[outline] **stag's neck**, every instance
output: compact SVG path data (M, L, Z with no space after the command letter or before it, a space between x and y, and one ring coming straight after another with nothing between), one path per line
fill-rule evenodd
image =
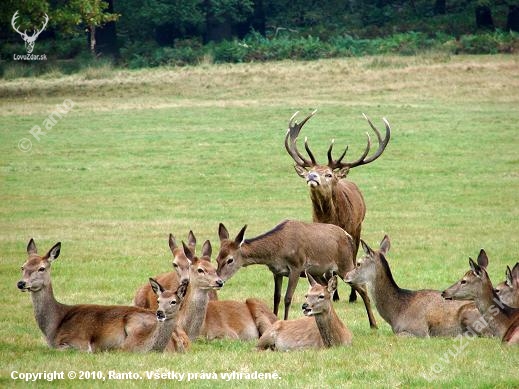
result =
M155 331L153 344L151 348L153 351L162 352L166 349L166 347L171 339L172 333L176 326L176 322L175 317L168 317L165 321L161 322L157 322Z
M318 328L325 347L330 347L349 343L350 341L349 332L340 319L333 308L328 311L328 312L320 314L314 316Z
M200 334L205 318L209 299L210 289L202 289L194 287L192 284L189 284L183 304L179 314L180 319L179 320L180 326L186 333L193 342Z
M478 309L490 326L494 334L495 335L501 337L505 334L511 322L508 314L511 309L503 304L499 299L489 279L487 278L486 282L483 283L481 293L476 297L474 301Z
M35 292L30 292L33 304L35 318L40 329L43 333L49 346L56 347L54 343L57 328L68 310L69 307L56 301L51 284L50 284Z
M337 209L335 205L335 199L334 192L329 195L324 195L320 192L316 190L311 190L310 195L313 207L313 222L327 223L344 226L340 225L340 221L337 213Z
M373 282L368 284L368 289L379 313L391 326L399 316L400 311L406 307L407 301L412 292L401 288L397 284L394 279L388 264L385 258L381 258L381 262L377 264L376 278Z

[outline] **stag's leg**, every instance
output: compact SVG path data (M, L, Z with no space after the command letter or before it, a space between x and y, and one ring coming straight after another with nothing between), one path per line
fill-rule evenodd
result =
M300 272L297 272L291 271L289 275L289 279L284 301L285 305L284 320L288 320L289 311L293 295L295 291L299 278L299 276Z
M281 298L281 291L283 279L283 276L274 274L274 302L273 311L274 315L278 316L278 311Z
M357 291L363 300L368 316L369 321L371 329L378 329L375 318L372 311L371 306L370 300L368 295L367 290L365 285L351 285L352 287L352 291L355 290Z

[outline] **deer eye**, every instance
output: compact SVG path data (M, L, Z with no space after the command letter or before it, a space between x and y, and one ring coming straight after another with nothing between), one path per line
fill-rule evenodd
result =
M330 173L326 173L325 176L327 178L331 178L333 175Z
M178 268L178 265L175 263L173 263L173 267L176 268Z
M25 269L23 265L21 268L21 271L24 271Z
M205 273L203 272L205 271L201 268L198 268L198 270L197 270L199 274Z
M174 300L170 302L170 305L175 305L178 303Z
M47 269L45 267L41 267L37 270L40 272L43 272Z
M467 281L466 280L462 280L461 279L460 284L462 284L462 285L467 283Z
M234 257L233 259L232 257L228 259L226 263L228 264L228 265L233 263L234 261Z
M322 294L317 297L321 300L325 298L326 297Z

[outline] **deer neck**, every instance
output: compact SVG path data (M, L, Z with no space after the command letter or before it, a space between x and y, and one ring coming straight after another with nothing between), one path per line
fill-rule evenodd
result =
M314 316L319 331L325 347L330 347L343 344L347 342L346 335L346 328L340 320L336 313L334 309L329 309L328 312L322 313Z
M153 338L153 344L151 348L154 351L163 352L166 348L166 347L171 339L172 334L174 329L176 325L176 321L174 317L167 317L165 321L161 322L158 321L156 325L155 332Z
M501 337L504 335L510 324L510 319L507 313L505 305L500 300L495 292L489 279L487 278L483 283L479 293L474 300L476 306L487 322L495 335Z
M179 313L180 320L179 318L180 325L187 334L191 340L195 340L199 335L206 316L207 308L209 300L210 289L202 289L197 287L190 283L188 287L184 301Z
M35 318L40 329L43 333L49 346L55 347L54 342L57 328L68 310L67 306L56 301L53 292L52 283L35 292L30 292L33 304Z
M313 207L313 221L323 223L329 223L338 225L338 216L336 211L335 198L335 190L330 193L324 194L317 190L311 190L310 195Z
M264 238L263 239L253 240L246 240L242 245L240 249L242 261L242 266L247 266L255 264L271 265L279 250L280 246L274 239Z
M374 282L368 284L368 289L379 313L389 324L392 324L398 317L400 310L405 307L406 299L410 292L402 289L397 285L393 277L387 261L382 257L381 260L376 266L377 266L376 276Z

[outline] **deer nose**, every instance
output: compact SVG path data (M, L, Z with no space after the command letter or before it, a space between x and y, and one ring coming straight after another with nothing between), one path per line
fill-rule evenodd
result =
M302 306L302 310L307 310L309 307L308 303L304 303Z
M18 289L22 290L25 289L26 289L26 282L24 281L19 281L17 284Z
M307 181L318 181L319 179L319 178L318 174L314 172L309 172L311 173L308 173L307 177Z
M160 310L159 309L156 313L157 320L160 321L164 321L166 319L164 311Z
M219 279L215 282L217 286L221 288L222 287L224 286L224 281L220 279Z

